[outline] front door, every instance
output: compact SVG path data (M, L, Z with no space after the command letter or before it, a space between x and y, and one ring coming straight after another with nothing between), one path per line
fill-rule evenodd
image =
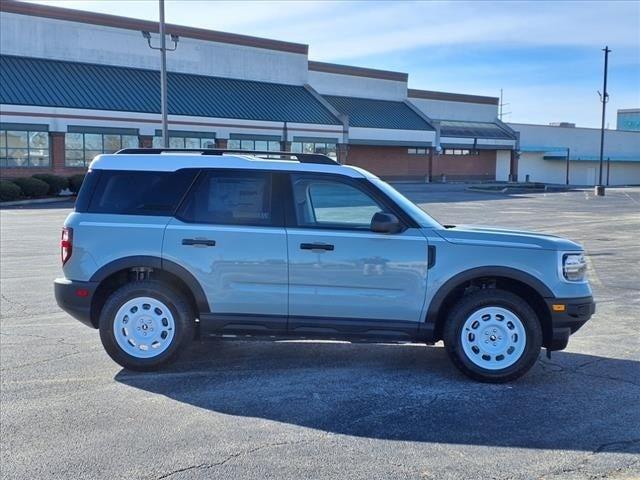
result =
M295 225L287 227L289 259L289 331L302 334L317 332L323 336L333 332L347 334L364 333L368 334L396 332L414 333L423 317L428 263L428 245L424 235L416 228L405 228L402 232L394 234L373 233L370 228L372 216L378 211L389 211L388 206L357 181L313 174L292 174L291 178Z
M176 262L189 270L200 283L208 300L211 314L201 316L202 325L221 332L241 330L278 333L286 331L287 313L287 246L281 211L273 202L272 173L244 170L236 171L212 170L202 172L177 216L167 225L163 245L163 258Z

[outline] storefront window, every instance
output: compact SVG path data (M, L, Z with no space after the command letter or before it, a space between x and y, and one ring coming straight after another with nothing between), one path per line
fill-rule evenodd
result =
M183 136L169 134L169 148L180 149L215 149L215 137L207 137L209 138L189 136L186 134ZM162 136L154 136L152 142L153 148L163 148L162 140Z
M30 168L47 167L50 165L49 144L49 136L47 131L13 130L8 129L0 131L0 167L17 168Z
M428 149L424 148L408 148L408 154L417 155L425 155L429 153Z
M337 144L330 142L300 142L294 141L291 145L291 151L298 153L314 153L323 154L335 159L337 158Z
M229 139L228 142L228 149L246 150L269 151L281 151L280 141L276 140L247 139Z
M124 148L139 148L138 135L133 135L110 133L80 133L70 132L65 135L65 166L70 167L84 167L88 165L95 156L105 153L113 153Z
M479 153L477 150L463 149L445 149L444 152L445 155L479 155Z

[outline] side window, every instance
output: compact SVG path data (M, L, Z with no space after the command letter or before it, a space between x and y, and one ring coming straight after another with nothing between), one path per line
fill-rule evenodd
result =
M210 171L203 173L196 186L185 203L181 216L186 222L216 224L243 225L272 225L274 221L272 212L271 197L272 184L271 175L265 172L236 172Z
M88 212L95 213L125 214L138 215L172 215L197 172L188 168L174 172L132 171L102 171L100 175L89 205Z
M342 228L369 229L373 215L378 212L385 211L383 207L367 193L352 185L333 180L328 180L298 175L292 175L293 189L297 221L299 226L313 226L321 228Z

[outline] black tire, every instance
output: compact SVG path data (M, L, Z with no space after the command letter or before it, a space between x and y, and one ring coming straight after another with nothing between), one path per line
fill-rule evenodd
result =
M152 280L131 282L116 290L107 299L100 313L99 322L100 337L105 350L113 360L126 369L141 371L153 371L171 362L194 336L195 332L195 316L193 311L185 297L165 283ZM127 302L138 297L150 297L161 302L169 308L173 317L175 325L175 330L170 344L163 352L151 358L139 358L132 355L123 350L116 340L114 332L114 320L119 309Z
M455 366L467 376L477 381L492 383L505 383L516 379L527 373L537 360L540 352L543 337L540 322L536 314L529 304L519 296L506 291L495 289L483 289L465 296L458 301L451 310L444 326L443 336L447 352ZM471 361L463 349L461 335L465 322L475 312L484 307L499 307L510 311L518 317L524 328L526 340L524 349L519 359L511 365L505 368L496 370L484 368Z

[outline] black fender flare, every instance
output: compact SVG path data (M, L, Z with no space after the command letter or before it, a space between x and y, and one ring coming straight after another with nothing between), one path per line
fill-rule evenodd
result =
M451 292L465 283L476 278L489 277L500 277L514 280L522 283L533 289L543 298L556 298L553 293L542 281L530 274L515 268L500 266L484 266L470 269L459 273L448 280L441 286L433 297L428 307L425 321L420 330L423 336L429 341L435 340L436 326L440 311L445 299Z
M134 267L147 267L158 270L163 270L174 275L182 280L190 290L195 300L199 313L210 313L209 304L207 298L201 285L191 272L178 264L169 260L153 256L129 256L115 260L100 267L92 276L90 281L99 283L114 273L126 269Z

